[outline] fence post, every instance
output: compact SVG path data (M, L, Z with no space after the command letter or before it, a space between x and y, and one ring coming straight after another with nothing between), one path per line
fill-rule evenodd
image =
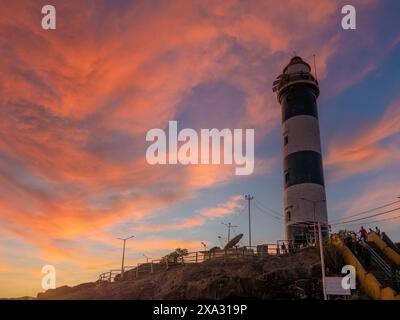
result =
M169 266L168 265L168 258L166 258L166 268L167 270Z
M198 262L198 252L196 250L196 260L195 261L197 265Z
M110 270L109 275L109 282L113 281L112 280L112 273Z
M151 273L155 272L154 271L153 266L153 261L151 261L151 266L150 264L151 269Z

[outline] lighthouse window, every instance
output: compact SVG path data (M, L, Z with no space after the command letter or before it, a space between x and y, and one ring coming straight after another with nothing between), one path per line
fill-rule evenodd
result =
M288 135L284 136L284 145L285 147L288 143Z
M290 178L289 172L286 172L285 175L285 184L289 184Z

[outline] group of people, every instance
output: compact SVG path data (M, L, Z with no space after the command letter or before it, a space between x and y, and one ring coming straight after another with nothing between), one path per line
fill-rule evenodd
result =
M367 232L366 230L362 225L358 233L360 234L360 239L364 241L365 243L367 240ZM381 236L381 232L379 228L376 226L375 225L375 230L372 230L370 227L369 230L371 232L375 232L379 237Z
M285 244L285 242L282 242L282 244L280 248L280 254L287 254L293 252L293 245L291 241L290 240L287 247Z
M358 233L361 237L357 238L355 232L353 237L347 237L344 241L347 246L357 257L360 261L362 265L363 265L368 269L371 263L371 254L368 249L367 238L367 231L362 225ZM375 230L369 229L370 232L375 232L379 236L381 236L381 231L376 225Z

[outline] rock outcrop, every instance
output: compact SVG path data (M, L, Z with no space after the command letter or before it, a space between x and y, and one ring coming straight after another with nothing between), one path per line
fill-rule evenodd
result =
M104 282L96 282L81 284L74 287L65 286L38 294L37 299L227 299L231 298L244 299L322 299L319 255L317 249L307 249L295 254L280 256L230 258L227 262L222 259L216 259L197 264L189 264L176 266L167 270L144 275L126 280L120 280L112 283Z

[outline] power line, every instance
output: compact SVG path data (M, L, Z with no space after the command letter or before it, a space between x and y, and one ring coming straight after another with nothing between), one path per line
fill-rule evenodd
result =
M268 207L259 201L258 200L256 197L255 200L260 206L266 210L270 211L271 212L280 216L283 216L282 213L279 212Z
M394 208L394 209L382 212L376 214L361 218L351 220L347 221L340 222L332 224L333 225L339 225L346 224L350 222L360 221L363 220L374 217L383 215L389 213L399 210L400 210L400 207L396 207L398 208Z
M283 223L283 221L275 218L273 217L272 216L273 220L271 220L282 225ZM263 213L266 214L260 210L257 212L262 213ZM258 206L257 209L259 209ZM271 217L270 215L269 217Z
M364 222L362 223L365 225L373 224L378 222L389 221L400 219L400 216L395 216L393 217L387 218L375 220ZM359 223L340 223L342 224L337 224L340 225L355 225Z
M279 217L272 214L263 210L261 207L259 207L257 203L255 203L255 207L262 213L271 217L280 222L282 222L283 219L281 218L283 217Z
M259 210L263 212L264 213L279 219L283 219L283 215L280 213L265 206L261 203L255 199L256 201L255 205L259 208Z
M353 214L343 218L338 219L334 219L333 221L330 222L336 222L350 218L362 215L366 213L367 213L380 209L391 206L392 205L396 203L400 202L400 200L398 200L396 201L382 205L381 206L370 209L360 212Z
M237 215L238 216L240 216L244 211L247 207L247 202L246 204L242 209Z

